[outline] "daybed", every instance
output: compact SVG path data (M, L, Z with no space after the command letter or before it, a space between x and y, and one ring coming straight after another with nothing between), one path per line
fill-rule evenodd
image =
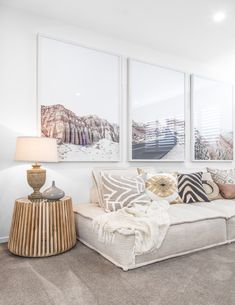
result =
M177 204L171 205L168 211L170 216L170 227L160 248L149 253L139 255L135 255L133 251L134 243L134 234L124 235L120 233L115 233L114 243L110 244L106 244L98 241L98 233L93 229L92 220L99 215L106 213L97 203L79 204L74 206L74 210L76 223L77 237L80 241L97 252L116 265L124 270L128 270L170 258L220 245L226 244L235 241L235 200L219 199L209 202L204 202L189 204ZM93 198L93 203L97 198Z

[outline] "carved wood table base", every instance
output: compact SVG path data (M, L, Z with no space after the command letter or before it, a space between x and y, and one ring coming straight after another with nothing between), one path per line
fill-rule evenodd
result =
M31 201L26 198L23 198L16 200L14 210L8 246L9 251L16 255L30 257L44 257L62 253L72 248L76 243L76 239L75 224L71 197L65 197L57 201L37 200Z

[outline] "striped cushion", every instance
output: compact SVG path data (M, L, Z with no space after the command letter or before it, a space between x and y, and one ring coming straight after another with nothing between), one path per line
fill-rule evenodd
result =
M126 206L130 206L134 203L145 204L149 203L150 199L145 193L145 183L141 176L131 177L109 174L103 172L101 173L102 183L102 187L103 195L105 206L105 210L108 212L117 210Z
M208 202L210 201L203 187L202 180L202 172L197 172L199 173L185 174L179 174L178 177L178 188L179 194L182 199L184 203L204 202Z

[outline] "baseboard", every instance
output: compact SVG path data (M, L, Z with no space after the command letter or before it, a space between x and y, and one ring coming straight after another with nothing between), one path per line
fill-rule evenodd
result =
M8 242L8 237L0 237L0 243L4 243Z

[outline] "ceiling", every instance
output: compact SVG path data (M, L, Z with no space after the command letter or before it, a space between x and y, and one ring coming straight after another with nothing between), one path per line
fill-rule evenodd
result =
M35 14L55 19L107 35L120 39L139 44L155 49L160 52L164 52L194 60L205 62L216 57L220 58L224 56L229 52L230 54L235 53L235 0L84 0L0 0L0 3L17 8L19 8ZM224 11L227 16L226 20L220 23L215 23L212 18L213 14L218 11Z

